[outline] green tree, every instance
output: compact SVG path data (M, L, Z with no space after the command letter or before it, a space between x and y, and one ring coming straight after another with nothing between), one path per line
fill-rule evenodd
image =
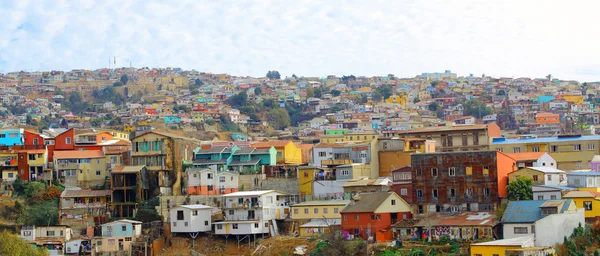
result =
M501 96L506 95L506 92L504 90L500 90L496 92L496 95L503 95Z
M439 104L437 102L433 102L428 105L428 109L431 111L435 111L434 112L438 110L439 108Z
M552 75L550 74L549 73L546 77L548 81L551 81L552 79Z
M275 108L270 112L269 117L269 121L273 128L278 129L276 130L281 130L290 126L291 125L291 121L290 116L287 110L283 108Z
M492 112L491 108L487 106L487 104L476 99L472 99L474 100L470 100L466 101L463 105L464 111L464 115L470 115L476 118L480 118L487 115L491 114Z
M266 76L267 78L272 79L280 79L281 77L279 72L274 70L275 71L268 71L267 75Z
M310 85L306 90L307 98L314 98L315 96L315 91Z
M335 90L331 90L331 93L333 97L337 97L341 95L341 91L334 89Z
M38 226L57 225L58 223L58 199L52 199L50 200L44 200L38 203L30 204L28 210L23 212L19 217L18 223L24 225L34 225Z
M415 104L421 101L418 97L416 98L414 98L413 103L415 103Z
M388 85L382 85L377 88L375 92L379 92L383 97L384 100L390 97L393 93L393 92L392 88Z
M119 87L124 85L123 82L119 81L118 81L114 83L113 84L114 87Z
M129 79L127 75L125 74L123 74L120 78L120 83L121 81L123 85L126 85L128 83Z
M262 95L262 89L260 87L256 87L254 90L254 94L258 96L258 95Z
M27 198L30 202L39 202L43 200L43 196L46 189L46 187L44 183L38 182L30 182L25 188L24 192Z
M38 249L32 246L23 239L15 234L11 234L8 230L4 230L0 235L0 255L7 256L40 256L49 254L45 249Z
M383 98L384 97L379 91L375 91L372 95L372 97L373 101L378 102L380 102Z
M533 198L532 190L533 180L531 177L524 176L520 176L515 180L509 183L507 187L508 199L512 201L527 200L532 200Z
M246 91L245 90L227 99L227 103L232 106L235 107L246 106L248 103L248 96Z

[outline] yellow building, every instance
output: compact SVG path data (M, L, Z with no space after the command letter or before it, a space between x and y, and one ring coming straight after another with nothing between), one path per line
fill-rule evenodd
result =
M560 184L567 179L565 179L565 172L557 169L553 167L525 167L509 173L508 176L509 182L513 182L518 178L524 176L531 178L533 181L533 185L566 185L566 181L565 184Z
M273 147L277 150L277 154L276 158L277 164L302 164L303 162L302 153L302 149L295 144L291 141L285 140L280 140L278 141L271 141L259 142L252 144L252 147L259 149L268 149Z
M113 136L113 139L124 140L129 141L129 132L127 131L121 131L115 130L109 129L111 130L96 130L101 133L104 132L105 132ZM135 132L135 127L133 129Z
M594 219L600 216L600 192L590 191L571 191L563 196L563 199L572 199L575 203L577 208L584 208L585 211L583 216L587 219Z
M387 103L392 103L399 104L404 108L406 108L407 104L408 98L405 94L400 94L402 95L393 95L391 96L387 99L386 100Z
M578 170L588 167L591 159L596 155L600 154L600 136L596 135L585 136L579 135L567 135L556 137L534 138L505 139L507 138L494 138L488 149L508 153L539 152L547 152L556 160L557 164L556 168L567 171Z
M311 199L313 194L313 185L314 181L318 179L319 172L325 172L324 169L316 167L310 166L299 166L297 175L298 179L298 186L301 199Z
M326 135L321 137L320 140L321 143L331 143L344 142L344 135L342 134L335 134L333 135Z
M534 244L534 235L530 235L526 236L518 237L508 239L504 239L486 242L471 244L470 247L471 256L489 256L512 255L555 255L555 250L551 247L536 247Z
M83 188L89 188L90 186L103 185L108 177L105 155L102 150L71 150L67 151L54 151L54 171L58 177L61 183L67 186L77 186Z
M2 173L2 180L15 180L17 177L18 171L18 156L17 152L15 152L8 150L9 151L4 151L0 152L0 170Z
M584 100L584 99L582 95L564 95L560 96L562 98L566 101L575 104L583 104Z
M291 208L292 213L291 218L294 220L323 219L321 218L330 219L340 219L341 217L340 213L350 202L350 200L327 200L325 201L308 201L292 205Z
M379 135L375 133L363 132L361 133L348 133L343 136L343 142L369 142L378 139Z

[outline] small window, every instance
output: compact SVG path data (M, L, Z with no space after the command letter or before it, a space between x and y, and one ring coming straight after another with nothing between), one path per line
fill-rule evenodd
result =
M180 211L177 211L177 220L184 220L184 212L182 210L178 210Z
M544 199L543 195L538 195L537 200L543 200Z
M585 210L587 211L591 211L593 209L592 206L592 202L590 201L584 201L583 204Z
M47 231L47 236L54 236L55 235L55 231Z
M422 170L419 168L417 168L416 171L416 175L419 177L423 176L422 175Z
M574 151L581 151L581 144L575 144L574 147Z
M401 195L406 196L407 194L407 189L403 189L405 188L401 189Z
M98 240L96 244L98 246L102 246L102 241L100 240Z
M197 216L198 215L198 211L197 210L193 210L195 211L192 211L192 216Z
M396 205L396 200L391 200L391 205Z
M65 140L65 144L71 144L71 138L66 138Z
M381 220L381 218L380 214L376 214L375 216L375 220Z
M489 167L488 166L484 166L483 169L483 175L489 175Z
M595 144L587 144L587 149L590 150L595 150Z
M298 215L299 213L298 209L294 209L293 212L294 215Z
M359 219L359 215L355 215L355 220L358 221Z
M472 176L472 167L468 166L469 167L465 167L465 171L467 176Z
M177 222L172 222L173 227L177 227Z
M96 173L97 176L100 176L101 175L101 171L99 170L97 170Z
M449 176L455 176L456 174L456 168L454 167L449 167L448 172Z
M540 152L540 147L538 146L532 146L532 148L531 152Z
M318 212L318 208L314 208L313 212L314 210L314 214L318 214L319 210Z
M122 227L122 231L126 231L127 230L127 226L125 225L120 226Z
M347 216L345 214L343 217L344 221L347 221Z
M528 232L528 228L526 227L514 227L514 234L527 234Z
M437 177L438 175L438 169L436 168L432 168L431 171L432 176Z
M125 237L125 241L132 241L132 237Z
M208 173L207 175L207 179L212 179L213 178L213 174L212 173Z
M466 188L465 191L465 196L468 197L472 196L472 188Z
M551 175L547 175L547 180L549 181L553 180L551 178Z
M328 214L328 208L323 208L323 212L324 214Z
M423 197L423 193L422 190L417 190L416 193L417 198L422 198Z
M558 152L559 150L558 151L558 146L554 145L552 146L551 147L551 152Z
M514 147L513 150L514 153L520 153L520 147Z
M438 197L438 190L437 189L433 189L432 194L433 197L436 198Z
M484 194L484 196L490 196L491 192L490 194L490 188L484 188L484 192L483 190Z
M308 208L304 208L304 214L308 214L309 213L309 209Z
M222 230L222 224L217 224L216 226L217 230Z
M259 223L254 223L254 228L259 228Z
M225 182L225 178L226 177L223 176L219 177L220 182L223 182L221 183Z
M234 223L233 225L232 223L232 229L238 229L238 224Z
M551 200L556 200L557 199L556 195L552 195L550 196Z
M455 197L456 195L456 190L453 188L452 188L448 191L450 191L450 197Z
M538 175L533 175L532 178L533 176L533 181L536 182L538 181Z

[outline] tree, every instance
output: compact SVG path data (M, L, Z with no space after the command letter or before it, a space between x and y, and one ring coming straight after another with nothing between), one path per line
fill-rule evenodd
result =
M247 99L248 101L248 96L246 91L245 90L233 96L228 99L227 98L227 103L232 106L235 107L245 106L248 104Z
M345 76L344 74L341 79L344 84L347 84L349 80L350 81L355 81L356 79L357 78L353 75Z
M334 89L335 90L331 90L331 93L333 97L337 97L341 95L341 91Z
M309 86L306 90L307 98L314 98L315 96L315 90L311 87Z
M55 200L43 200L38 203L31 204L27 211L25 211L20 215L18 220L19 224L26 225L46 226L51 225L58 225L58 200L54 199Z
M487 104L476 99L472 99L474 100L469 100L464 103L463 105L464 111L464 115L470 115L475 117L476 118L480 118L487 115L491 114L492 112L491 108L486 105Z
M254 90L254 94L258 96L258 95L262 95L262 89L260 87L256 87Z
M416 98L414 98L413 103L415 103L415 104L421 101L418 97Z
M381 93L381 96L382 94L384 100L390 97L393 93L393 92L392 88L388 85L381 85L383 86L379 86L375 91Z
M552 79L552 75L550 74L549 73L546 77L548 81L551 81Z
M508 199L512 201L527 200L532 200L533 198L532 190L533 180L531 177L525 176L520 176L515 180L509 183L507 187Z
M126 85L128 83L129 79L127 75L125 74L123 74L120 78L120 83L121 81L123 85Z
M113 84L114 87L119 87L124 85L123 82L119 81L118 81L114 83Z
M204 83L198 78L196 78L194 84L194 85L199 87L200 86L204 85Z
M267 75L266 76L267 78L272 79L280 79L281 77L279 72L277 71L268 71Z
M377 102L381 101L384 96L378 91L375 91L372 95L372 97L373 101Z
M504 90L500 90L496 92L496 95L500 95L498 96L503 95L501 96L506 95L506 92Z
M0 255L7 256L38 256L47 255L47 251L45 249L37 248L32 246L23 239L18 236L14 234L11 234L8 230L4 230L0 235Z
M439 106L440 105L436 102L433 102L428 105L428 109L431 111L435 111L434 112L438 110Z
M40 182L30 182L29 184L25 186L25 188L24 192L30 202L36 203L41 201L45 198L43 198L46 188L45 184Z
M298 77L294 74L292 74L292 78L297 79Z
M323 89L320 87L318 87L314 89L315 96L313 97L320 98L318 99L322 98L323 93Z
M290 116L287 110L283 108L275 108L270 112L269 119L270 124L277 130L281 130L290 126L291 125L291 121Z

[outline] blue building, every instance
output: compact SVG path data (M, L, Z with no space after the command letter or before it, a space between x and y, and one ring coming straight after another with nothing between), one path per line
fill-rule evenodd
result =
M164 123L168 125L169 124L180 124L181 122L181 117L177 116L165 116L164 119Z
M136 237L141 235L142 226L142 222L131 220L123 219L104 224L101 226L102 236L103 238L118 237Z
M193 164L195 167L212 169L218 171L235 171L241 173L255 172L261 169L261 166L266 165L276 165L277 150L273 147L266 149L258 149L251 147L240 148L235 145L228 147L213 147L210 149L203 150L198 147L194 152L194 160Z
M0 129L0 145L12 146L15 145L24 145L23 129L15 128L8 128L6 129Z

